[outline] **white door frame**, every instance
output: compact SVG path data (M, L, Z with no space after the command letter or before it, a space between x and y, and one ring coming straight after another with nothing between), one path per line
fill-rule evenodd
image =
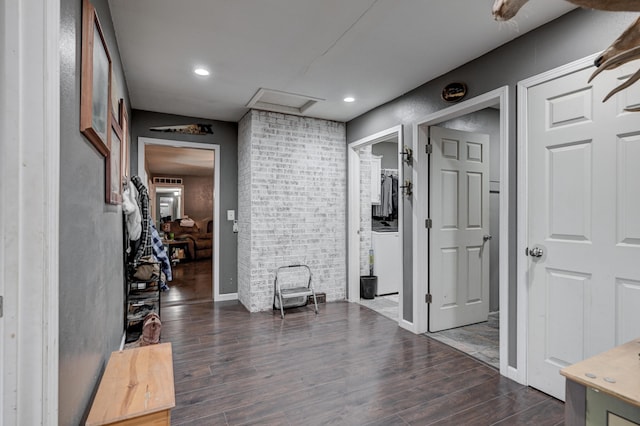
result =
M359 149L388 139L393 136L397 136L398 144L398 181L402 182L403 157L401 151L403 146L402 125L397 125L348 144L347 152L348 160L348 217L347 221L348 255L347 275L348 279L348 300L353 303L360 302L360 237L359 233L361 217L360 204L360 160ZM412 331L414 325L402 319L403 305L403 275L401 270L401 278L399 288L398 322L400 326ZM403 202L398 201L398 231L401 241L401 251L403 244Z
M500 222L499 255L500 357L500 373L523 384L523 365L519 363L517 369L509 366L508 358L509 338L509 242L509 146L508 119L509 115L508 104L508 85L431 114L414 125L414 140L417 144L414 151L416 157L413 177L414 185L414 200L413 221L414 237L413 241L414 305L414 318L418 332L422 333L427 331L428 322L427 307L423 295L427 294L429 272L426 260L428 255L428 238L425 226L428 210L428 178L429 174L428 159L425 149L428 142L428 127L458 117L481 110L499 103L500 107L500 196L499 220Z
M528 368L528 332L529 328L528 315L529 292L528 279L528 258L522 255L524 248L528 246L528 181L527 158L528 140L527 99L528 89L534 86L593 65L598 53L589 56L518 82L517 86L518 104L517 124L518 128L517 140L518 144L518 172L517 177L518 187L517 210L517 286L518 290L517 301L517 362L519 373L520 383L528 384L527 372Z
M237 300L237 293L227 294L220 295L219 271L220 217L220 145L216 144L207 144L174 140L138 137L138 174L146 185L148 181L145 166L145 147L148 145L157 145L170 146L178 148L191 148L209 150L214 150L213 205L213 218L214 224L213 247L213 291L212 293L214 301L232 300Z
M0 348L0 396L0 424L11 425L33 424L58 425L59 283L58 262L59 242L60 81L59 50L60 1L18 0L0 2L0 141L0 198L6 202L0 203L0 294L3 298L3 314L0 318L2 341Z

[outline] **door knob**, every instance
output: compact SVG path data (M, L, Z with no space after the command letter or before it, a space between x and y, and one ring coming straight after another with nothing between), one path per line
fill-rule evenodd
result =
M535 248L531 249L526 248L526 254L533 257L537 257L538 258L543 256L544 252L542 248L538 247L533 247Z
M492 236L490 235L484 235L483 238L483 242L484 242L488 241L492 239Z

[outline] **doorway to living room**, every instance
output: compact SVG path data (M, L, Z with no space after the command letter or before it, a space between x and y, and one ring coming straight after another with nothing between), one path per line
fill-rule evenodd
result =
M178 141L146 138L139 138L138 149L138 165L139 175L148 186L150 197L150 213L166 248L172 264L172 280L167 282L169 290L162 293L162 306L178 305L216 300L219 295L218 271L219 247L219 146Z

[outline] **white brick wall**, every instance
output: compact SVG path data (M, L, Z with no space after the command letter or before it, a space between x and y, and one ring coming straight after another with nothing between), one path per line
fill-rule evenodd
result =
M239 180L238 291L240 300L251 312L271 309L275 271L280 266L303 263L311 268L315 290L327 293L327 301L343 300L346 296L346 137L344 124L325 120L253 110L241 120L239 128Z
M239 122L238 137L238 164L243 166L238 169L238 225L239 229L238 236L238 298L244 306L250 306L251 258L250 244L251 228L251 222L243 219L250 217L243 212L250 212L251 202L251 163L250 159L251 151L251 120L246 120L248 115Z
M359 149L360 159L360 216L361 220L360 225L360 275L369 275L369 250L371 249L372 227L371 181L371 168L372 146L370 145Z

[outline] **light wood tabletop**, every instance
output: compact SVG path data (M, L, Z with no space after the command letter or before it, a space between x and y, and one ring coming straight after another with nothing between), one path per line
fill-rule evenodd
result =
M111 424L136 424L142 419L170 419L169 410L175 406L174 380L171 342L112 352L87 419L86 426L93 426Z
M636 339L605 352L564 368L559 372L566 378L585 386L593 388L625 401L630 404L640 407L640 339Z

